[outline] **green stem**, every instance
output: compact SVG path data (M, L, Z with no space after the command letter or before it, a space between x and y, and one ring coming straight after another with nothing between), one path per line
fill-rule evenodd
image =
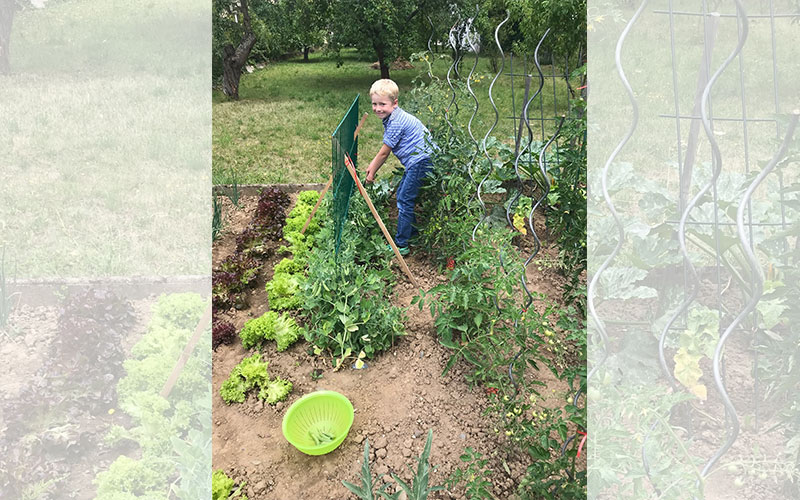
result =
M671 425L667 422L664 419L659 413L649 411L667 431L670 435L675 443L678 445L686 459L686 463L691 464L692 462L692 457L684 445L683 441L675 434ZM704 488L704 479L696 467L692 467L699 483L701 493Z

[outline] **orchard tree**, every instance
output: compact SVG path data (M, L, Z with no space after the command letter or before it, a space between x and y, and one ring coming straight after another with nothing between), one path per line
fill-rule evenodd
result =
M239 100L239 83L242 70L256 41L256 37L251 20L247 0L213 0L213 19L212 26L214 45L214 56L222 65L222 82L223 92L230 97Z
M254 55L266 60L277 57L294 50L301 50L304 54L304 60L308 62L308 55L312 47L322 45L325 41L330 0L273 0L253 3L251 10L251 15L255 15L258 23L262 23L264 34L255 28L258 41L254 50Z
M325 40L325 28L330 7L330 0L284 0L284 6L288 22L291 27L292 38L290 42L293 46L303 51L304 61L308 63L310 47L321 45Z
M538 2L527 0L508 0L508 6L522 36L518 48L532 53L540 39L549 27L550 31L546 43L553 53L572 57L582 50L585 55L587 22L586 11L587 7L586 0L545 0Z
M11 73L10 60L10 39L14 16L16 11L21 9L33 7L36 8L43 8L46 0L0 0L0 76Z
M381 73L381 78L389 78L389 64L408 49L409 39L420 40L419 32L427 23L426 14L447 10L451 2L444 0L333 0L331 12L331 26L332 36L331 45L335 48L353 46L365 52L374 54L377 58Z

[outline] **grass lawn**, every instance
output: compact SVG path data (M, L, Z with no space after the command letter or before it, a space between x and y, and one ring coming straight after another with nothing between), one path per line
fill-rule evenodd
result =
M205 274L210 267L209 196L210 117L208 8L200 8L187 0L179 0L163 6L139 6L121 1L77 0L19 12L14 21L11 45L12 74L1 78L2 112L0 130L0 247L6 250L5 268L8 278Z
M344 51L340 68L334 57L320 52L311 54L309 63L304 63L301 57L271 64L242 76L239 102L230 101L219 90L213 92L213 184L224 184L235 182L243 184L266 183L323 182L329 177L331 148L330 136L357 94L361 94L359 111L371 113L358 137L362 171L382 144L382 123L372 114L368 93L371 84L380 77L380 72L369 67L371 61L360 57L354 51ZM489 102L489 86L494 76L488 58L480 57L471 85L479 100L479 110L472 126L473 134L480 142L494 121L494 112ZM500 121L492 134L501 138L512 137L514 128L510 117L512 108L511 77L502 74L493 88L494 99L500 111ZM554 83L551 78L543 88L544 108L541 112L537 100L529 107L529 116L535 119L541 115L548 117L566 112L566 86L561 78ZM404 94L413 88L414 80L419 77L427 81L427 64L413 60L414 69L392 70L390 75L400 86L400 107L404 102ZM472 98L467 95L459 97L459 110L456 120L466 126L473 109ZM444 78L450 65L450 58L435 59L433 70L435 76ZM522 78L514 78L514 101L518 114L520 106ZM462 78L469 74L475 59L468 55L461 65ZM392 156L381 172L390 171L400 163ZM533 93L539 85L537 78L531 85ZM554 108L553 95L555 90L558 102ZM545 75L551 72L550 66L544 66ZM504 73L509 73L507 61Z

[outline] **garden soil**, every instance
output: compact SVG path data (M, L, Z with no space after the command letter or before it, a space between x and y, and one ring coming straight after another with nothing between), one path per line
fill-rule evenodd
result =
M705 500L725 500L745 498L751 500L770 500L778 498L791 498L792 493L784 490L787 485L785 478L776 479L780 474L782 459L781 454L785 449L786 436L779 428L778 408L754 402L755 386L751 370L755 353L751 345L752 337L736 332L727 342L724 362L726 386L732 403L740 412L739 417L741 427L738 437L729 450L721 458L704 483ZM710 359L704 357L699 364L703 374L700 380L708 389L707 401L696 400L677 406L671 423L678 428L678 434L687 446L687 452L695 458L699 468L726 442L725 410L720 395L714 390L713 367ZM611 338L624 339L629 333L624 323L648 322L664 313L658 310L658 299L628 299L624 301L605 301L598 309L600 317L617 319L621 325L609 325L608 330ZM715 294L716 286L710 279L702 279L697 302L716 309ZM742 309L743 299L732 293L725 297L725 307L731 311ZM756 427L752 409L758 406L759 421ZM675 349L667 349L666 358L672 361ZM624 348L612 343L612 353ZM731 319L727 316L723 322L723 329ZM736 486L737 478L743 482ZM762 465L752 465L760 460Z
M459 458L468 446L488 457L496 498L511 499L519 479L529 464L529 457L508 454L504 441L506 437L484 413L488 404L487 393L480 387L471 388L465 380L466 365L457 364L445 377L441 375L449 354L438 342L430 313L410 304L417 292L395 265L398 283L394 290L393 302L407 311L406 336L398 340L395 347L369 361L366 369L355 370L348 366L334 372L329 359L310 354L309 344L301 341L282 353L266 348L262 356L269 361L269 374L292 380L293 390L286 401L270 406L251 395L244 404L226 405L219 395L219 388L236 364L251 353L239 343L219 346L213 355L213 469L225 471L238 484L245 484L244 491L251 500L272 499L337 500L355 498L342 485L342 480L358 484L365 439L369 439L372 473L394 473L409 482L411 475L408 466L416 468L416 460L422 451L428 430L433 429L433 442L430 462L435 467L430 484L443 484L461 463ZM282 419L289 405L305 394L322 389L335 390L347 396L355 408L354 423L344 443L330 454L314 457L301 453L284 439L281 429ZM244 198L236 210L226 198L220 197L223 207L224 230L214 246L214 265L235 249L235 237L249 221L255 208L256 197ZM264 285L271 278L272 268L281 257L276 255L268 260L250 297L250 309L215 313L215 319L231 320L238 332L248 319L260 316L268 309ZM529 266L528 280L531 289L557 298L562 279L551 266ZM413 252L405 259L421 287L427 290L446 280L422 254ZM531 375L546 384L545 404L554 408L562 408L568 388L547 369ZM433 493L430 500L466 498L458 490ZM322 378L311 377L315 370Z
M3 408L25 395L36 391L36 372L51 358L58 357L50 352L50 345L59 334L58 322L61 311L61 305L28 305L23 303L14 308L5 329L0 329L0 437L0 445L11 443L11 450L4 450L3 458L19 479L28 483L15 486L33 488L40 486L36 499L65 498L64 491L69 492L69 498L76 500L89 500L96 497L96 488L93 482L98 472L107 470L108 466L121 455L136 455L136 446L125 441L110 447L103 441L112 425L128 426L130 422L128 415L113 408L98 412L82 407L80 402L62 401L58 407L55 402L43 402L41 407L28 409L36 414L51 405L55 410L50 414L37 417L5 414ZM134 314L135 322L123 346L126 356L143 335L157 296L142 299L129 301ZM8 425L29 419L32 423L29 433L24 436L6 434ZM50 482L32 479L40 477L59 480ZM71 453L68 457L62 452L67 447ZM75 380L74 384L84 384L86 380Z

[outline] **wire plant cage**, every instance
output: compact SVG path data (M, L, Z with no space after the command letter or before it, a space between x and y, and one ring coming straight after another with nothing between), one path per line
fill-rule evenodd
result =
M800 349L794 318L797 308L797 221L800 144L796 130L800 106L797 41L799 8L794 2L646 1L590 3L590 57L589 260L588 310L590 336L589 373L590 440L592 468L589 477L589 498L668 498L754 498L765 490L769 498L800 496L800 451L796 363Z

